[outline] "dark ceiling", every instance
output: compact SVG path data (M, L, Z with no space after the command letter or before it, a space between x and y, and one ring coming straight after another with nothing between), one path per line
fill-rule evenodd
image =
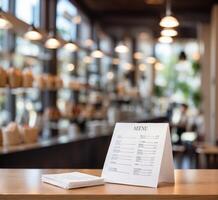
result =
M161 18L165 13L165 7L166 3L165 0L70 0L78 7L91 19L96 22L99 22L106 32L113 36L118 38L127 33L130 34L134 34L139 31L142 31L146 29L151 30L154 36L158 37L160 32L159 22ZM196 33L197 25L200 23L208 23L210 20L210 15L212 7L214 4L218 3L218 0L172 0L172 12L174 16L178 18L180 25L178 29L179 34L178 37L185 38L196 38Z

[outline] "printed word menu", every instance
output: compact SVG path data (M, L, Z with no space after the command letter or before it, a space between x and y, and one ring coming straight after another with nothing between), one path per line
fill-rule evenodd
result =
M172 152L172 148L170 139L169 126L167 123L117 123L114 130L113 136L111 142L104 165L102 175L106 182L134 185L142 186L157 187L159 182L174 182L174 172Z

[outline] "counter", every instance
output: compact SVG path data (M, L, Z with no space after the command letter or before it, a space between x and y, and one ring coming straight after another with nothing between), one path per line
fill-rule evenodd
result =
M41 182L40 178L43 173L55 173L76 171L71 169L60 170L54 169L46 169L42 170L36 169L0 169L0 200L40 200L59 200L57 199L69 200L73 199L80 200L111 200L115 199L124 200L138 200L147 199L151 200L153 199L157 200L162 199L174 200L178 199L195 200L197 199L202 200L218 200L218 170L175 170L175 185L169 184L161 184L159 188L138 187L132 186L113 184L106 184L102 186L97 186L70 190L66 190ZM95 175L100 175L102 170L79 170L79 171Z

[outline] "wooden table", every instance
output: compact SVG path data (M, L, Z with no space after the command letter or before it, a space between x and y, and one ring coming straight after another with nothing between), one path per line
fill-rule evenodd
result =
M218 146L208 145L203 145L198 147L197 147L195 151L196 151L196 155L197 157L196 161L197 161L196 165L200 166L200 157L204 157L206 162L206 168L212 168L216 169L218 166Z
M159 188L138 187L132 186L113 184L106 184L101 186L97 186L70 190L66 190L41 182L40 178L43 173L54 173L74 171L76 170L58 170L54 169L50 170L28 169L0 169L0 200L47 200L98 200L125 200L136 200L147 199L152 200L165 199L172 200L179 199L194 200L198 199L203 200L218 200L218 170L175 170L175 185L169 184L161 184ZM79 171L100 176L101 170L79 170Z

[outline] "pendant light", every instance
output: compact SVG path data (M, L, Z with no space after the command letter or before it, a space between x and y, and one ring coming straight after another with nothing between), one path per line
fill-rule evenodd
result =
M135 52L133 56L135 59L140 60L144 58L142 57L144 57L142 52Z
M166 36L162 36L158 38L158 40L161 44L162 43L168 44L173 42L173 38L171 37Z
M179 24L178 20L174 17L172 16L171 9L171 0L167 0L166 5L166 16L162 18L160 22L160 26L166 28L173 28L179 26Z
M124 63L123 65L123 69L127 71L128 71L132 70L133 66L132 63Z
M156 60L156 58L152 56L150 56L146 58L146 63L148 64L152 64L150 65L155 64Z
M71 41L70 41L64 45L64 48L69 51L72 52L74 52L78 50L78 46L74 43Z
M146 64L142 63L141 64L140 63L138 67L141 72L144 72L145 71L147 67Z
M121 42L119 43L118 44L115 48L115 52L120 53L127 53L129 50L128 46L125 44Z
M92 57L95 58L102 58L104 55L102 51L98 49L96 50L94 50L91 54Z
M12 25L9 20L2 15L2 10L0 7L0 29L8 29L12 28Z
M67 70L70 72L74 71L75 67L75 65L71 63L68 63L67 66Z
M32 23L32 25L28 28L28 31L24 34L24 38L30 40L35 41L43 39L42 38L41 32L40 34Z
M161 36L173 37L177 35L178 33L175 29L169 28L164 28L161 32Z
M50 32L48 38L45 43L45 47L49 49L56 49L60 47L61 45L60 41L55 37L53 32Z
M164 69L164 65L162 63L158 62L155 64L155 70L158 71L162 71Z
M111 71L110 70L107 74L107 78L108 80L112 80L114 77L114 73Z

